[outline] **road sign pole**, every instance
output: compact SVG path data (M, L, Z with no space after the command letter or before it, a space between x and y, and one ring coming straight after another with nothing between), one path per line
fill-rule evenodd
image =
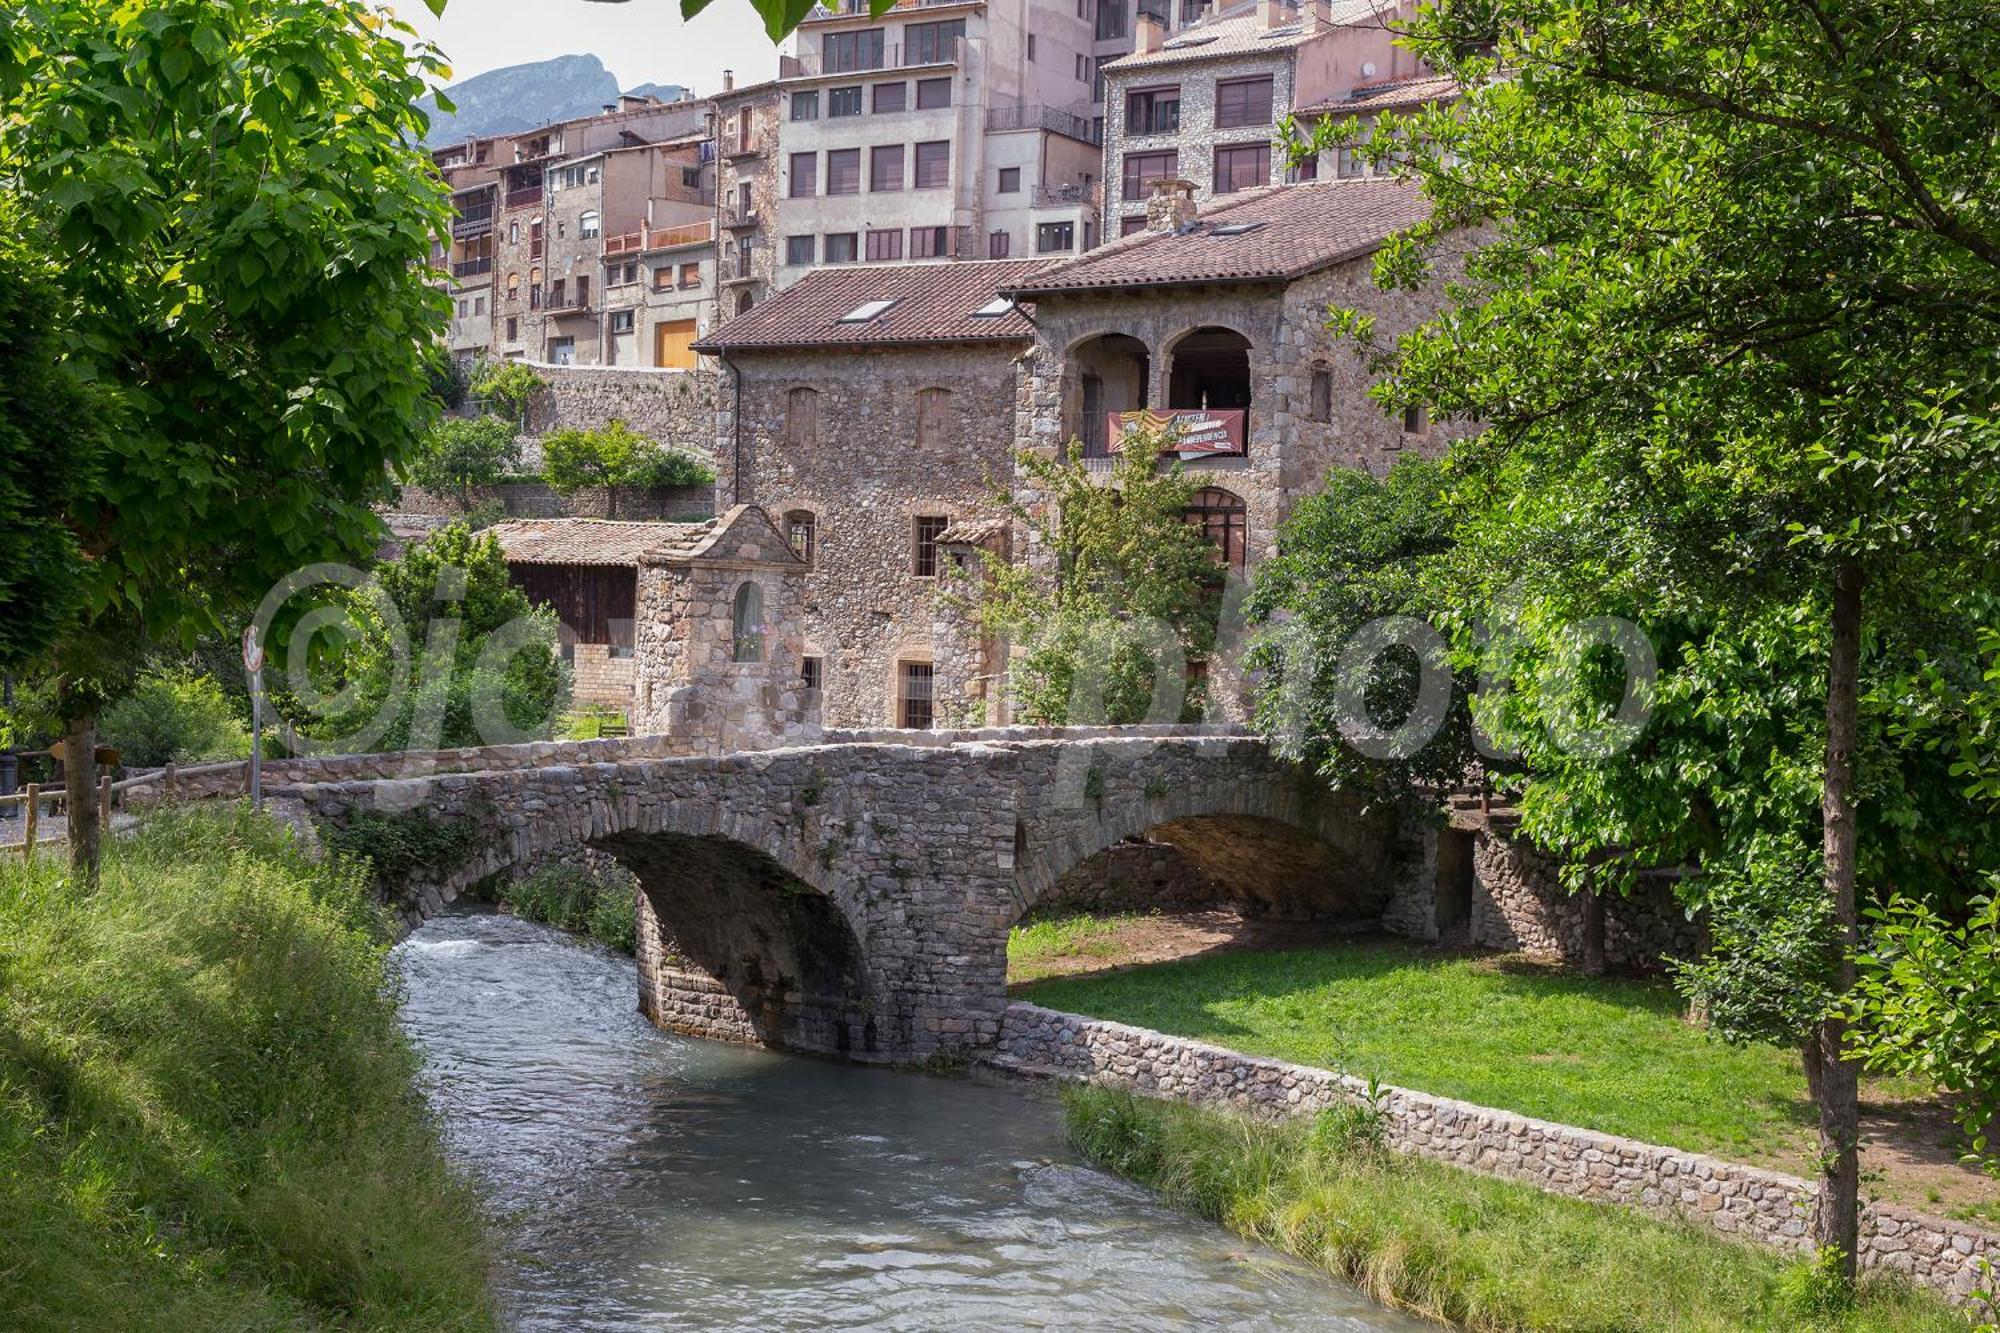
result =
M262 675L264 652L254 624L245 628L242 639L242 658L250 683L253 718L253 745L250 759L249 794L254 810L262 811L262 736L264 693Z

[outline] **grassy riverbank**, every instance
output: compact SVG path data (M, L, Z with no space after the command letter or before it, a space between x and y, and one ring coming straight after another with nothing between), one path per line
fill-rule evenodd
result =
M1070 1136L1090 1158L1243 1235L1290 1252L1355 1284L1376 1299L1477 1331L1576 1330L1691 1333L1727 1330L1821 1330L1827 1333L1964 1333L1966 1319L1933 1297L1875 1280L1865 1282L1852 1309L1840 1309L1808 1267L1706 1232L1382 1152L1365 1112L1326 1115L1311 1124L1263 1125L1109 1090L1085 1088L1064 1093Z
M108 843L102 888L86 895L50 864L0 863L0 1326L18 1333L82 1329L213 1330L329 1327L452 1331L491 1328L487 1251L474 1195L447 1168L413 1080L418 1068L384 984L384 939L358 872L303 859L274 825L243 813L157 815L135 836Z

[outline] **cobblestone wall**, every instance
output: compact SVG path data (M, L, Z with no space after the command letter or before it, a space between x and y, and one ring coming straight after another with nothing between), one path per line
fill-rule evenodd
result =
M574 517L607 518L615 514L619 520L669 521L697 521L715 516L715 485L682 487L584 487L564 497L542 482L472 487L469 494L474 507L498 502L509 518ZM438 494L413 485L400 489L395 510L400 513L456 517L464 512L456 494Z
M1535 1186L1550 1193L1686 1218L1719 1231L1787 1250L1806 1249L1812 1185L1795 1177L1399 1088L1379 1089L1392 1149ZM1325 1070L1256 1057L1144 1029L1015 1003L1006 1009L993 1065L1010 1072L1085 1081L1260 1118L1308 1115L1366 1099L1365 1082ZM1969 1226L1876 1204L1864 1210L1862 1260L1963 1299L1980 1283L1975 1258L2000 1259L2000 1238Z
M705 459L710 458L715 420L717 375L711 371L595 366L560 366L537 363L532 366L545 382L530 404L526 433L535 438L566 428L595 428L614 418L624 421L641 435ZM532 459L539 460L539 447L532 438L525 447Z

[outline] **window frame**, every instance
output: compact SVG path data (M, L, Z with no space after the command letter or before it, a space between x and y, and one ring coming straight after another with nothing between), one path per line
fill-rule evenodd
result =
M912 156L911 188L915 190L936 189L949 189L951 182L951 140L919 141L913 145ZM942 163L942 178L928 183L925 178L926 149L934 150L931 154L933 164Z
M813 198L819 195L819 153L815 151L791 153L788 164L788 198ZM800 188L803 180L804 188Z
M937 539L950 525L949 515L921 514L912 516L912 553L911 572L914 577L932 579L939 577L943 571L944 563Z
M826 197L841 197L860 194L862 190L862 152L859 146L826 150L825 193Z
M1275 105L1275 77L1266 74L1218 81L1216 85L1213 127L1218 130L1240 128L1269 127L1272 123ZM1240 108L1230 110L1228 106L1230 92L1243 92ZM1260 91L1262 111L1258 111Z

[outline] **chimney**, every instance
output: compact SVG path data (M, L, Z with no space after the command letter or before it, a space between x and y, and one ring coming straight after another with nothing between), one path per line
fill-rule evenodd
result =
M619 104L615 102L602 103L601 109L602 113L607 115L615 113L619 110Z
M1151 194L1147 201L1146 224L1148 230L1158 232L1174 232L1192 223L1196 215L1196 207L1193 197L1194 183L1184 179L1169 177L1154 180L1151 184Z
M1166 34L1165 25L1160 18L1150 12L1140 11L1134 30L1135 34L1134 54L1147 54L1160 51Z
M1295 11L1290 8L1281 0L1260 0L1260 9L1261 27L1267 31L1283 27L1294 20L1296 16Z
M734 79L733 70L725 68L722 72L721 83L721 90L725 93L732 91L734 87Z

